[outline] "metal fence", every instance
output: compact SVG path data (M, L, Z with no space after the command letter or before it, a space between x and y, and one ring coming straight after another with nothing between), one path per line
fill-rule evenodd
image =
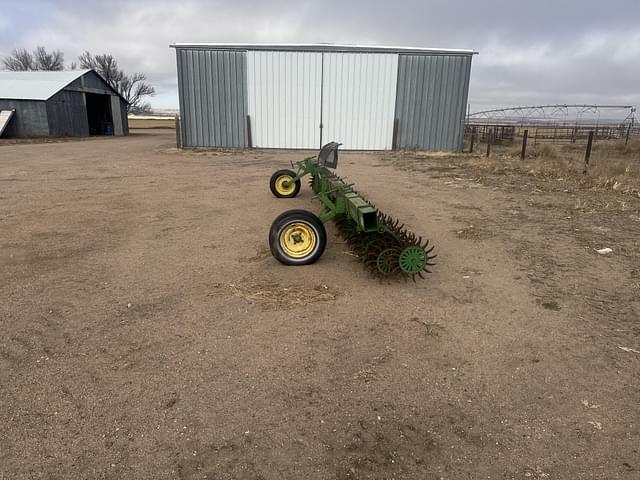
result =
M477 142L485 143L491 140L491 142L495 144L510 143L514 141L516 134L517 127L511 126L484 124L480 125L467 124L465 127L465 136L469 137L473 134Z
M530 138L536 143L581 143L586 142L591 131L595 141L602 140L625 139L631 137L640 135L640 127L622 126L576 126L572 127L560 126L545 127L530 128Z
M640 136L640 125L575 125L557 124L508 126L496 124L480 124L474 123L465 125L465 135L469 140L472 136L475 142L479 143L506 144L513 143L517 138L521 138L527 129L529 141L535 143L586 143L592 131L594 141L604 140L627 139Z
M640 127L632 124L615 126L585 126L550 125L527 127L484 124L466 124L465 129L465 140L468 140L469 147L468 152L473 153L475 148L484 142L486 146L486 156L490 157L492 145L515 143L516 137L521 144L521 151L520 156L523 161L526 157L528 144L546 143L571 144L586 146L585 153L585 165L583 174L587 172L593 146L596 140L615 140L624 141L626 145L633 136L640 136Z

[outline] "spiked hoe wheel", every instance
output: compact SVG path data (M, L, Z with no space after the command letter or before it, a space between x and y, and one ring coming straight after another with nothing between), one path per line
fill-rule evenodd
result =
M276 197L290 198L296 196L300 189L300 179L305 175L310 175L309 185L323 206L318 216L304 210L294 210L286 211L274 220L269 233L269 243L273 256L285 265L306 265L315 262L322 254L326 245L326 232L323 224L333 219L341 236L372 273L381 278L424 278L424 272L429 272L436 256L429 242L409 231L396 220L380 211L362 195L358 194L350 185L330 170L336 168L339 143L331 142L322 147L318 157L310 157L297 163L297 173L290 170L279 170L271 176L270 189Z

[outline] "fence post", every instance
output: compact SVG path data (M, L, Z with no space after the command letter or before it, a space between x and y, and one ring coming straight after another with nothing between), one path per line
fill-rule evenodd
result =
M594 131L592 129L589 133L589 134L585 156L585 164L583 172L583 174L586 174L591 154L594 135Z
M626 139L625 141L625 145L627 145L629 141L630 134L631 128L631 123L630 123L627 129Z
M398 149L398 136L399 120L398 118L394 118L393 128L392 135L392 150L395 150L394 151Z
M470 145L470 149L469 153L473 153L474 146L476 134L476 126L472 127Z
M521 160L524 160L525 158L527 145L528 135L528 129L525 129L524 132L523 137L523 141L521 155Z
M183 148L182 147L181 130L181 122L180 118L177 114L175 117L176 143L176 147L179 149Z
M491 145L493 137L493 133L491 132L487 134L487 145L486 156L489 157L490 155Z

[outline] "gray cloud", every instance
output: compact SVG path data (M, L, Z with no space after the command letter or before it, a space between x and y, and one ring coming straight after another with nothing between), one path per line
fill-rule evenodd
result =
M470 98L473 110L495 106L552 102L640 103L640 24L640 3L636 1L610 1L606 5L594 0L577 1L543 0L523 3L499 0L471 1L334 1L263 1L255 0L231 2L192 0L85 1L59 0L54 3L45 1L25 1L4 7L0 19L0 56L6 55L12 48L42 45L63 50L69 62L84 50L114 53L125 69L145 71L159 93L152 103L160 107L175 107L177 103L174 52L167 47L172 42L333 42L459 48L473 48L481 53L474 58Z

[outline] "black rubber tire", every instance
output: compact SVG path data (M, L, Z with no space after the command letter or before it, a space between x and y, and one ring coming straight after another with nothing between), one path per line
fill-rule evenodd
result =
M293 191L289 194L283 194L277 191L276 186L276 182L279 177L286 175L292 178L296 177L296 173L290 170L284 169L276 171L271 177L270 182L270 189L273 195L278 198L292 198L298 195L301 187L301 183L299 179L295 182L295 187Z
M304 210L288 210L276 218L272 223L269 234L269 243L272 254L278 261L286 265L308 265L317 261L323 253L325 249L327 240L327 236L325 228L323 224L317 216L311 212ZM316 235L316 245L312 252L304 257L298 258L290 256L282 248L280 241L280 237L285 227L293 223L302 223L312 228Z

